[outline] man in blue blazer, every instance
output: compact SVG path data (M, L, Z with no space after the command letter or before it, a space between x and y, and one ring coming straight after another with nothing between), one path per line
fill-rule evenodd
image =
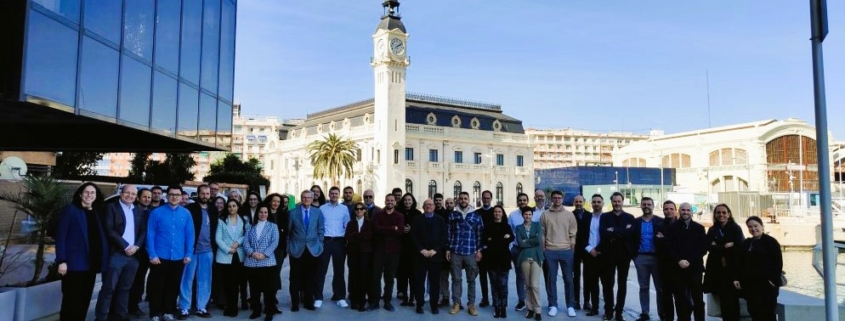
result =
M104 219L104 230L109 244L110 254L109 268L103 274L102 285L96 305L95 320L100 321L105 321L109 319L110 309L117 320L127 320L129 292L134 282L134 278L140 263L135 255L145 244L146 236L146 222L144 214L140 207L134 205L137 194L137 189L134 185L128 184L122 187L119 201L108 205L105 210Z
M288 243L288 253L290 257L290 278L291 312L298 312L301 299L303 307L309 310L315 310L314 302L315 298L313 281L315 281L319 258L323 251L324 229L324 219L319 208L311 206L313 199L313 193L309 190L301 192L301 203L290 212Z

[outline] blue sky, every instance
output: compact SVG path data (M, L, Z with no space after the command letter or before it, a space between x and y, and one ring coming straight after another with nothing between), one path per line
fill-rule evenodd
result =
M544 128L567 127L599 131L646 131L659 128L671 133L708 127L707 95L705 71L709 70L711 123L713 127L765 119L794 117L814 123L809 14L809 0L620 1L478 0L404 0L399 8L410 37L407 48L412 61L407 78L408 91L502 104L505 113L521 119L526 127ZM372 54L372 35L382 13L381 0L239 0L235 95L242 104L244 115L267 115L298 119L309 113L368 98L373 96L373 77L369 61ZM838 141L845 138L845 57L845 1L828 1L830 33L824 43L829 127Z

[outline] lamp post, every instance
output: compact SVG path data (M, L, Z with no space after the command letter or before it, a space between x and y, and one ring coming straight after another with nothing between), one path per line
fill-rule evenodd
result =
M619 190L619 184L618 175L618 171L614 171L615 175L615 179L614 181L617 193Z

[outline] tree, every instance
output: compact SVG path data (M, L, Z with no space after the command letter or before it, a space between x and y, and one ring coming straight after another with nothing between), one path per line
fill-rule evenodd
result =
M189 153L167 153L165 161L161 162L152 160L147 160L146 171L146 176L145 183L164 185L174 185L181 184L186 181L191 181L196 179L192 169L197 163Z
M339 136L334 134L330 134L322 140L313 141L308 145L307 149L310 155L310 159L311 163L314 168L313 175L315 178L322 179L328 176L336 187L339 183L339 177L352 178L353 166L357 159L360 149L356 143L347 139L343 139Z
M91 175L96 175L95 165L103 158L104 153L92 152L61 152L56 158L56 163L51 174L57 178L64 178L69 179L76 178L80 176Z
M37 251L34 264L35 264L34 274L30 282L34 283L39 280L44 264L44 253L47 235L47 231L50 226L54 226L63 207L67 205L68 199L65 186L56 179L50 176L35 176L29 175L24 177L22 181L23 189L17 193L6 192L0 193L0 200L8 201L14 204L17 211L23 212L31 216L34 220L37 234L36 238L37 242Z
M203 180L207 182L221 182L239 184L247 184L250 190L258 191L260 185L264 185L265 187L269 187L269 180L262 175L261 166L260 162L256 159L252 158L247 161L242 161L237 155L229 153L223 158L212 164L208 175Z
M148 160L152 154L150 153L142 153L140 152L135 154L131 162L131 167L129 173L129 178L132 178L139 182L143 182L146 170L147 170Z

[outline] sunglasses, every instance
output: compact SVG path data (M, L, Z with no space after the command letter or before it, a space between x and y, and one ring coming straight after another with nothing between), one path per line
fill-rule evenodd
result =
M366 210L366 208L357 208L354 210Z
M369 195L365 195L364 198L372 198L375 196Z

